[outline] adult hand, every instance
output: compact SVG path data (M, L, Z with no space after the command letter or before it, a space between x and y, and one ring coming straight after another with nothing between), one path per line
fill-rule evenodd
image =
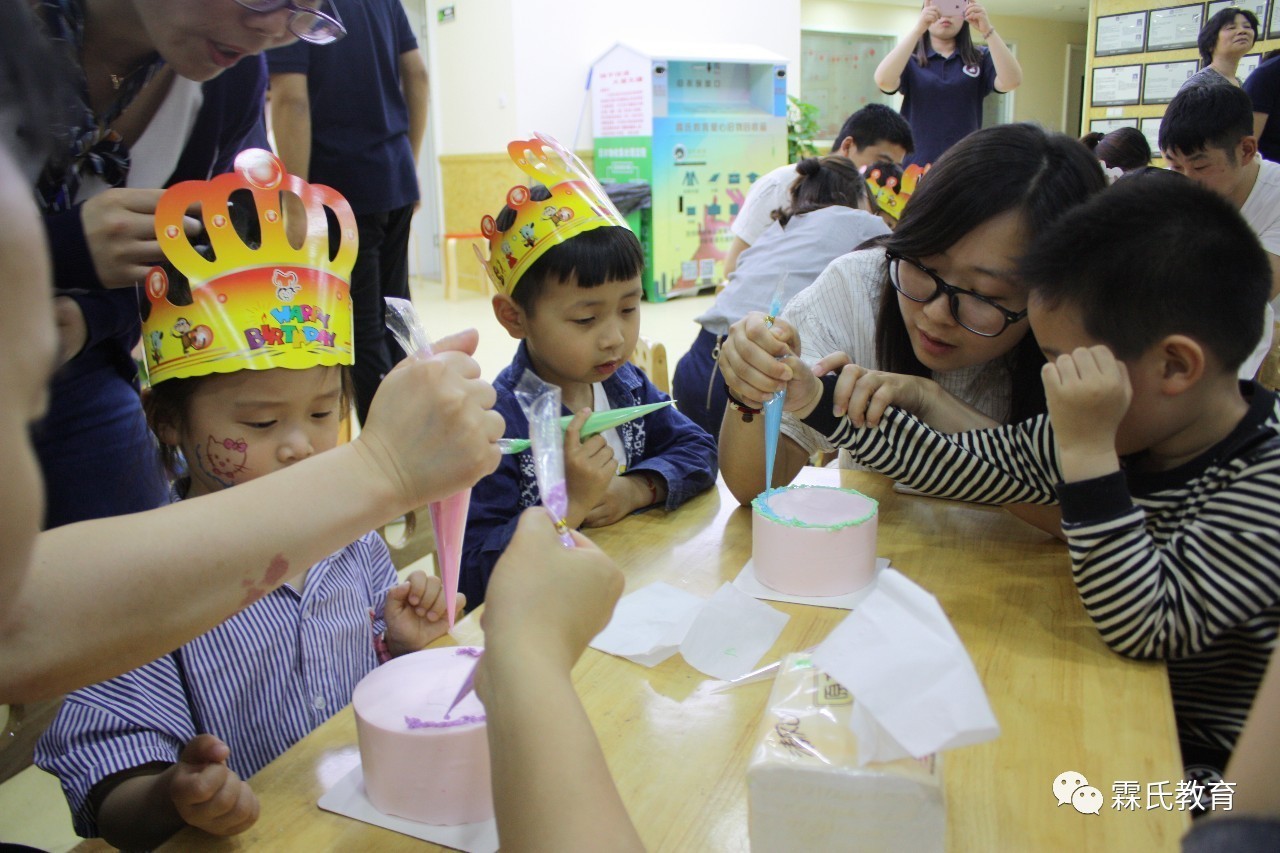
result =
M111 188L86 201L81 207L81 220L95 272L105 287L112 288L131 286L143 280L149 269L164 258L155 235L154 215L159 199L165 190ZM184 227L190 237L200 232L200 223L188 215L184 220Z
M1081 347L1044 365L1042 375L1050 419L1061 454L1064 473L1068 481L1092 478L1118 469L1116 438L1119 426L1129 408L1132 392L1125 364L1115 358L1111 350L1102 344L1086 348Z
M566 484L569 500L566 522L570 527L578 527L601 501L616 478L618 464L602 433L585 438L581 438L581 430L591 412L585 407L574 416L565 432L564 453Z
M419 507L474 485L479 479L495 470L501 458L496 442L505 431L502 416L491 410L497 397L491 385L480 378L480 366L470 357L479 339L474 329L435 342L435 356L405 358L385 377L374 398L363 430L353 444L401 499L401 507Z
M756 407L794 378L792 367L778 359L800 352L799 333L786 321L777 319L770 325L762 312L750 312L741 320L732 325L721 347L718 366L726 383L735 397L749 406Z
M984 7L976 2L970 2L965 9L964 14L965 20L980 34L984 36L991 31L992 25Z
M259 804L249 785L225 765L230 751L225 743L211 734L201 734L187 743L180 755L178 762L171 768L170 797L181 818L188 824L217 836L230 836L244 831L255 823L259 814Z
M88 336L86 323L83 313L75 300L66 296L56 296L53 300L54 315L59 341L59 363L64 365L83 350Z
M918 37L924 34L929 28L934 23L942 17L940 10L931 1L922 8L918 19L915 26L915 32Z
M522 659L548 664L567 674L592 638L607 624L624 586L624 578L611 559L580 533L572 532L576 548L564 548L544 507L531 507L522 514L515 534L495 568L488 585L481 623L485 633L487 651L478 672L477 688L483 701L488 702L493 690L501 690L501 684L489 684L490 655L518 653Z

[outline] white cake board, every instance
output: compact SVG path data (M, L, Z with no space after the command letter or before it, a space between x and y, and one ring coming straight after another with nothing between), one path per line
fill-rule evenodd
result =
M880 572L889 566L889 560L885 558L877 558L872 580L864 587L847 594L836 596L797 596L785 594L771 588L760 582L756 576L753 561L749 559L742 570L734 580L733 585L742 591L756 598L782 602L849 610L854 609L871 591L875 587L877 578Z
M385 814L377 810L367 798L363 784L362 768L358 763L351 771L331 787L318 801L319 808L416 838L470 853L495 853L499 847L496 819L479 823L451 826L431 825Z

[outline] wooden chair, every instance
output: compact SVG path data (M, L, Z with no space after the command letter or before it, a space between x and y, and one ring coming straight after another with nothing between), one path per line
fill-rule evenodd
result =
M1257 381L1264 386L1271 390L1280 390L1280 322L1276 322L1274 329L1271 348L1264 360L1257 374Z
M661 342L655 341L644 336L639 336L635 350L629 360L647 375L654 386L665 394L670 395L671 389L665 346Z
M380 534L388 546L393 564L398 571L437 551L428 507L422 507L378 529Z

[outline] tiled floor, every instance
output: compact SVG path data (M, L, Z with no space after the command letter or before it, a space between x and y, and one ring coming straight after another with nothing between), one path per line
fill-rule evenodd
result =
M35 768L30 768L0 786L0 841L25 844L55 853L68 850L78 842L71 828L69 815L58 784L53 777ZM480 330L480 343L476 357L486 378L491 379L508 364L516 346L494 319L488 297L464 291L456 301L444 301L442 285L434 281L414 281L413 297L428 332L434 336L441 336L470 326ZM644 335L665 345L671 370L691 343L698 328L692 321L710 305L712 296L682 298L663 303L643 303L641 327Z

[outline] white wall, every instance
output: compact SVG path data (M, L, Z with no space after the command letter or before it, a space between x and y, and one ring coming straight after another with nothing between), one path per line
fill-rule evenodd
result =
M586 93L584 88L591 63L618 41L747 43L787 56L792 84L798 84L801 0L649 0L645 4L623 0L428 0L432 45L433 96L437 97L441 155L502 151L509 140L538 129L568 142L575 132ZM435 20L438 7L454 4L456 21L442 25ZM578 138L578 147L590 146L589 105Z

